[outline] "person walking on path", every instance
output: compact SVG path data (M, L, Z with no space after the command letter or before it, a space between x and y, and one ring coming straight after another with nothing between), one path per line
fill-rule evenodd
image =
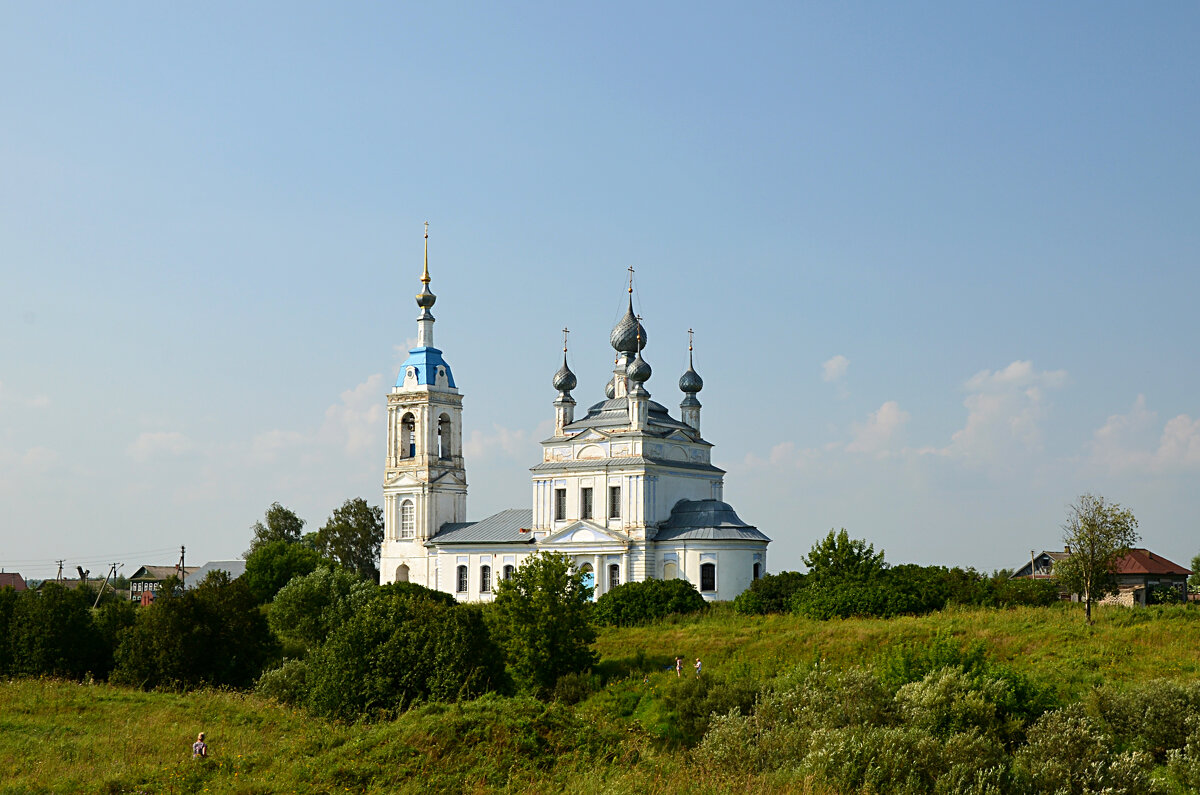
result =
M677 678L681 677L682 663L682 658L678 656L675 659L675 667Z
M207 746L205 742L205 736L204 732L200 732L192 747L193 754L193 758L207 758Z
M701 673L702 664L700 658L696 658L695 665L694 663L695 674L698 679Z

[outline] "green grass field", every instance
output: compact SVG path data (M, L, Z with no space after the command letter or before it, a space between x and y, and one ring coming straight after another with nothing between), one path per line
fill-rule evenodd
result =
M720 605L704 617L602 632L598 643L605 686L578 705L544 704L528 699L492 697L455 705L423 705L387 723L333 724L249 695L229 692L145 693L105 685L17 679L0 684L0 793L127 793L416 792L693 792L768 791L821 794L819 783L765 778L731 779L707 772L686 749L669 742L669 695L682 685L667 668L677 653L689 662L700 656L707 676L761 682L800 666L822 665L835 669L874 663L887 649L902 644L926 645L935 637L986 643L991 658L1051 687L1065 704L1102 683L1132 683L1151 678L1194 680L1200 670L1200 608L1100 609L1095 626L1084 626L1081 610L1066 606L1007 610L950 610L920 618L818 622L783 616L745 618ZM200 761L190 759L190 743L201 730L207 733L211 757Z

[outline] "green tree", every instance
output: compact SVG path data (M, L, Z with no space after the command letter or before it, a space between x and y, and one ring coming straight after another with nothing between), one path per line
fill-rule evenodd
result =
M1071 556L1054 564L1054 573L1063 588L1082 597L1085 605L1085 621L1092 624L1092 606L1106 594L1116 592L1116 581L1112 571L1115 564L1139 539L1136 520L1132 513L1115 503L1108 503L1100 496L1085 494L1068 507L1068 517L1063 526L1065 543L1071 551Z
M11 672L12 664L12 649L11 645L12 629L12 617L19 597L18 593L10 585L0 589L0 675L5 675Z
M292 578L312 573L323 560L315 550L301 544L280 540L276 540L261 545L247 556L245 571L240 579L245 581L251 592L260 603L269 602Z
M502 654L491 638L478 605L454 605L397 592L387 592L370 601L349 620L334 630L325 644L314 650L308 659L305 680L308 705L319 714L348 720L362 715L394 714L417 700L451 701L475 696L502 687L505 681Z
M256 521L251 527L253 534L250 547L242 556L247 558L260 547L271 542L280 541L295 543L300 541L305 521L299 518L295 513L278 502L274 502L266 511L263 520Z
M379 587L348 571L322 565L310 574L294 577L280 589L271 603L268 613L268 622L274 632L282 639L311 649L325 642L332 630L346 622L378 593Z
M243 578L231 581L225 571L213 571L194 589L156 600L148 607L139 610L135 624L120 634L120 643L114 655L113 681L145 688L215 686L247 687L256 679L264 666L276 654L276 647L265 619Z
M347 499L342 506L334 510L332 515L316 534L314 540L316 550L325 557L336 561L344 567L364 578L377 582L379 578L378 563L384 528L382 509L377 506L371 506L362 498Z
M102 640L93 620L91 602L95 595L86 589L69 589L51 582L38 591L30 590L21 593L13 606L8 639L11 644L12 670L17 674L60 676L79 679L89 671L99 673L103 661Z
M1192 574L1188 579L1189 590L1193 592L1200 592L1200 553L1192 558L1191 565Z
M552 692L560 675L588 671L598 658L591 647L597 635L589 620L591 588L585 585L583 573L573 567L568 557L560 553L539 552L527 558L515 571L510 579L499 581L493 612L498 639L505 651L511 674L520 686L543 698Z
M836 534L831 530L826 538L814 545L803 561L808 568L809 585L822 585L835 582L866 582L886 568L883 552L875 553L873 546L860 539L850 539L844 527Z

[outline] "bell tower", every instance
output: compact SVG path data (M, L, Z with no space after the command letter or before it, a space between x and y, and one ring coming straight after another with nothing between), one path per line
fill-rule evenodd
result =
M417 343L402 366L396 382L387 397L387 445L384 485L384 539L381 550L381 583L409 581L436 589L436 574L424 542L436 535L444 523L465 522L467 485L462 454L462 398L442 351L433 346L433 316L430 311L437 298L429 289L428 228L425 224L425 255L421 292L415 296L419 312Z

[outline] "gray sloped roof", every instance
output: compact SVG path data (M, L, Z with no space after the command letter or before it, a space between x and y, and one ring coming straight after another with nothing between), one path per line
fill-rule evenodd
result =
M532 472L603 468L607 469L615 467L652 465L718 473L724 473L724 470L707 463L701 463L660 459L642 456L602 459L592 459L555 462L545 462L530 468Z
M533 534L528 531L532 524L532 510L518 508L505 510L477 522L457 523L445 523L436 535L426 545L500 543L533 543ZM527 532L521 533L523 527Z
M572 422L565 427L568 432L578 431L593 427L629 427L628 400L622 397L601 401L589 407L585 416ZM646 434L661 436L676 430L682 430L692 434L696 433L695 429L671 416L667 408L655 401L649 400L648 405Z
M198 568L190 571L183 581L184 589L191 589L197 587L205 578L209 572L217 570L224 571L229 575L230 579L236 579L245 572L246 562L243 558L238 560L210 561Z
M718 500L680 500L672 509L671 517L660 527L654 539L656 542L679 540L718 540L767 542L771 540L756 528L743 522L729 504Z

